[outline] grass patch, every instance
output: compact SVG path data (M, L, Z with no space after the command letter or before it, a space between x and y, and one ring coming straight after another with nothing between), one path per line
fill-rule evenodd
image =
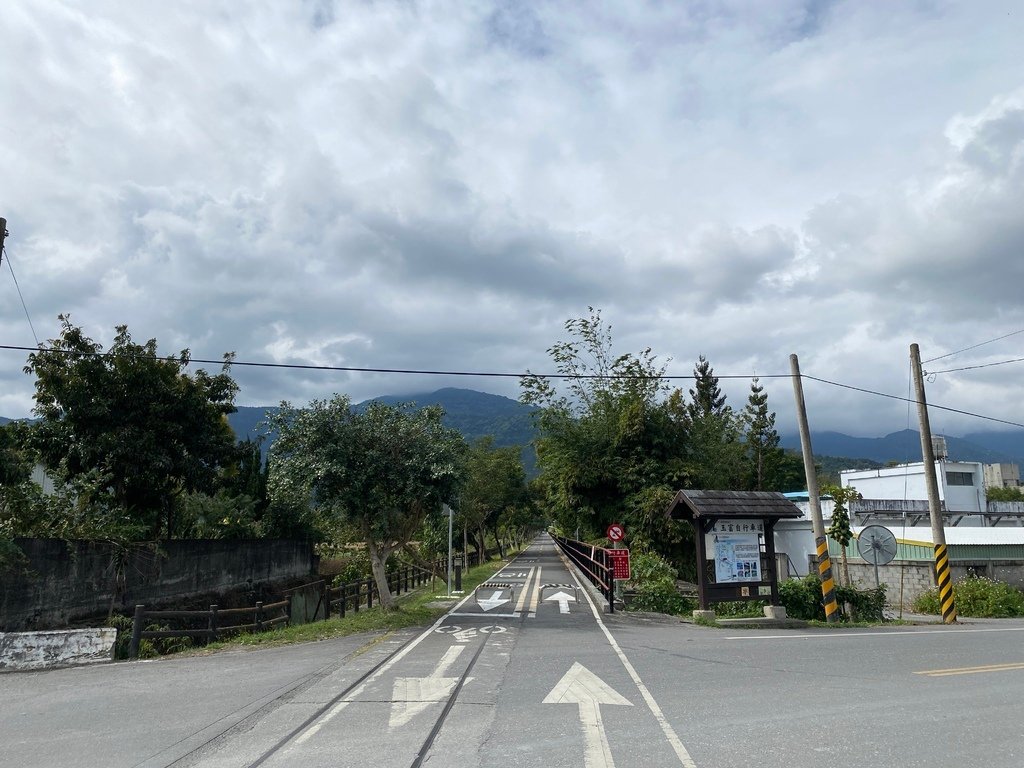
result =
M180 655L202 655L227 650L257 647L264 648L319 641L361 633L378 632L389 632L412 626L423 626L432 623L458 601L453 600L446 605L437 605L438 601L446 600L447 586L445 579L437 579L433 591L428 584L416 590L398 597L396 611L386 612L376 605L371 609L362 608L357 614L350 609L345 618L335 616L327 620L269 630L265 632L239 635L230 639L209 644L203 648L188 651ZM490 562L472 568L463 575L463 587L466 595L507 564L507 560Z

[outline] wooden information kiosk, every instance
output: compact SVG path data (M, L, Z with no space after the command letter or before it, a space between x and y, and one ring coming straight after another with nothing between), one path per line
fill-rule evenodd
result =
M681 490L676 494L667 511L673 519L689 520L695 528L698 598L701 610L711 610L711 605L717 602L750 600L767 600L772 605L779 605L778 584L774 540L774 526L780 519L802 518L802 511L778 492Z

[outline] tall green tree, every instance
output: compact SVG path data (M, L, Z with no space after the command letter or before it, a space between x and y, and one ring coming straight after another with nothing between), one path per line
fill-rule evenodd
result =
M743 419L746 428L744 440L749 479L748 485L751 490L781 490L779 471L783 452L779 447L780 438L775 428L776 414L768 409L768 396L756 376L751 383L751 389L743 415Z
M493 437L487 436L475 441L468 454L466 478L459 500L459 509L465 524L473 532L482 558L486 559L486 537L489 529L493 532L501 555L501 540L498 532L500 517L526 499L526 479L518 446L495 447Z
M722 416L726 411L726 395L721 391L718 378L714 374L711 364L702 353L695 364L694 371L695 386L689 392L691 399L687 406L687 414L693 423L712 416Z
M113 343L106 351L71 323L69 315L60 315L61 335L30 356L25 371L36 376L35 412L39 419L32 428L30 442L51 475L59 482L87 481L79 487L81 503L93 503L144 528L151 538L174 537L174 498L182 492L212 491L218 471L233 455L235 439L225 416L234 411L233 400L239 388L229 373L233 354L226 354L221 372L212 376L202 369L189 376L190 350L165 357L159 357L155 338L143 344L134 343L126 326L118 326Z
M743 463L742 421L726 402L726 395L721 391L718 378L714 374L712 366L701 354L694 368L695 387L690 390L690 400L685 406L686 421L689 440L689 459L688 466L694 488L725 490L738 490L743 488Z
M523 402L539 406L537 452L547 514L571 535L579 526L582 537L602 533L610 522L624 523L633 546L654 547L679 561L693 558L681 544L692 534L687 526L667 519L664 512L675 490L686 485L687 439L679 396L672 401L663 382L664 369L648 347L637 354L613 354L611 328L602 321L600 312L591 308L588 316L567 321L565 326L569 339L555 343L548 351L561 379L529 374L521 380Z
M272 503L312 505L318 517L336 530L350 532L365 544L384 609L393 610L395 605L387 583L386 563L391 554L407 545L429 516L440 513L442 503L453 503L464 476L467 445L459 433L442 425L442 409L433 407L420 410L373 402L364 412L353 412L349 398L340 394L328 401L315 401L300 410L285 402L269 422L279 435L271 450L269 488Z

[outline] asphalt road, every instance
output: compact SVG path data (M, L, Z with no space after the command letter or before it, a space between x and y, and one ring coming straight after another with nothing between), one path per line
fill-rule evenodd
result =
M545 536L432 627L376 638L366 636L278 649L0 676L0 766L268 766L613 766L748 766L979 765L996 768L1024 765L1021 715L1024 686L1024 621L1005 621L869 630L734 630L697 627L664 617L600 613Z

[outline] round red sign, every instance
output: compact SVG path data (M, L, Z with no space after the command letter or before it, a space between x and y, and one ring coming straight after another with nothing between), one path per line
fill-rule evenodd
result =
M614 523L608 526L606 533L607 538L614 542L622 541L624 537L624 528L619 523Z

